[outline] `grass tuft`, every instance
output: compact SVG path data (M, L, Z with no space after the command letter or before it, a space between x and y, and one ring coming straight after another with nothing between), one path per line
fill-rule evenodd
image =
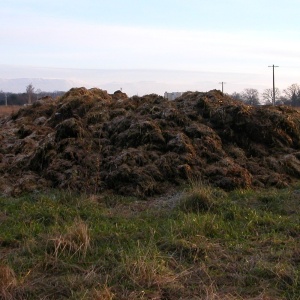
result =
M219 191L215 189L208 185L204 185L201 181L192 181L188 190L184 193L179 205L180 209L185 212L192 212L197 213L202 212L206 212L216 207L217 203L217 197L221 195Z
M76 256L80 257L85 258L88 250L90 246L90 238L88 226L81 220L76 220L67 230L67 232L56 237L49 239L49 243L53 245L53 256L57 259L61 256Z
M94 290L93 294L92 296L94 300L111 300L115 299L115 294L113 293L111 288L106 285L108 284L105 284L100 287Z
M13 269L6 265L0 265L0 299L7 300L9 300L14 299L13 295L13 291L14 289L17 285L17 281L15 273L13 270Z

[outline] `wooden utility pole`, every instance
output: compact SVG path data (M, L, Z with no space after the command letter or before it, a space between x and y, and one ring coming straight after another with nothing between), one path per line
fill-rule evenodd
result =
M222 84L222 94L223 92L223 85L227 83L225 82L219 82L219 84Z
M7 103L7 93L5 93L5 106L9 105Z
M274 71L275 67L279 67L277 66L276 66L273 64L272 66L268 66L268 67L272 67L273 69L273 98L272 101L273 99L272 103L274 107L275 105L275 72Z

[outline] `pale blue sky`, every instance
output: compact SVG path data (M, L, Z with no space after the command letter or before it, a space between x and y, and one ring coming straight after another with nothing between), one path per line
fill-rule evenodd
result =
M276 70L276 82L279 88L284 88L293 83L300 83L300 25L299 18L300 0L205 0L138 0L84 0L0 0L0 38L1 42L0 53L0 78L12 78L18 76L18 67L21 77L31 77L60 78L76 80L92 85L106 83L103 74L86 70L144 70L141 74L135 73L135 77L115 74L115 81L121 84L125 82L148 81L156 82L147 70L173 70L177 72L176 79L164 78L166 72L156 76L159 83L175 84L180 82L180 89L185 89L184 83L196 82L201 91L201 82L206 80L204 74L208 71L211 84L226 80L228 91L249 87L262 89L270 87L272 82L270 65L275 64L280 66ZM61 69L74 69L73 76ZM182 76L180 81L180 71L185 71ZM249 80L245 79L248 74Z

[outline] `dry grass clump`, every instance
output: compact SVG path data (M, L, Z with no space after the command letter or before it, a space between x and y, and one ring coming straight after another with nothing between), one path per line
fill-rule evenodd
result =
M90 238L88 226L81 220L76 220L74 224L70 227L68 229L66 233L59 236L48 240L54 246L53 251L53 256L57 259L61 256L66 256L64 255L73 256L77 256L85 259L88 250L90 246Z
M147 288L151 288L155 287L158 288L161 286L171 282L174 280L174 276L171 271L168 267L165 258L156 250L153 251L153 249L142 247L139 243L134 251L136 254L124 255L122 264L123 268L122 272L129 281L135 285L140 286Z
M13 270L13 269L6 265L0 265L0 299L6 300L10 300L14 299L13 293L13 289L16 287L17 283L17 281L15 273Z
M206 212L214 208L216 204L216 196L215 191L212 187L208 185L204 185L201 181L191 181L190 188L183 196L181 200L179 205L180 209L181 209L186 212L196 212L194 213L202 212Z
M111 300L116 299L115 296L115 294L113 293L111 288L106 285L108 284L104 284L104 285L94 290L92 294L92 299L97 300Z

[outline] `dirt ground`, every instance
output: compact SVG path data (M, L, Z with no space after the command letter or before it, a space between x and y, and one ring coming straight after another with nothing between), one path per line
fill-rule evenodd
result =
M28 107L23 107L10 116L0 118L0 190L1 194L18 195L22 193L53 188L67 189L88 193L96 193L104 191L147 197L163 193L189 180L200 180L226 190L251 187L264 188L272 186L283 187L300 178L300 112L289 107L281 106L252 107L236 101L216 90L205 93L197 92L187 92L173 102L155 94L129 97L120 91L111 94L99 89L78 88L71 90L57 99L45 98Z

